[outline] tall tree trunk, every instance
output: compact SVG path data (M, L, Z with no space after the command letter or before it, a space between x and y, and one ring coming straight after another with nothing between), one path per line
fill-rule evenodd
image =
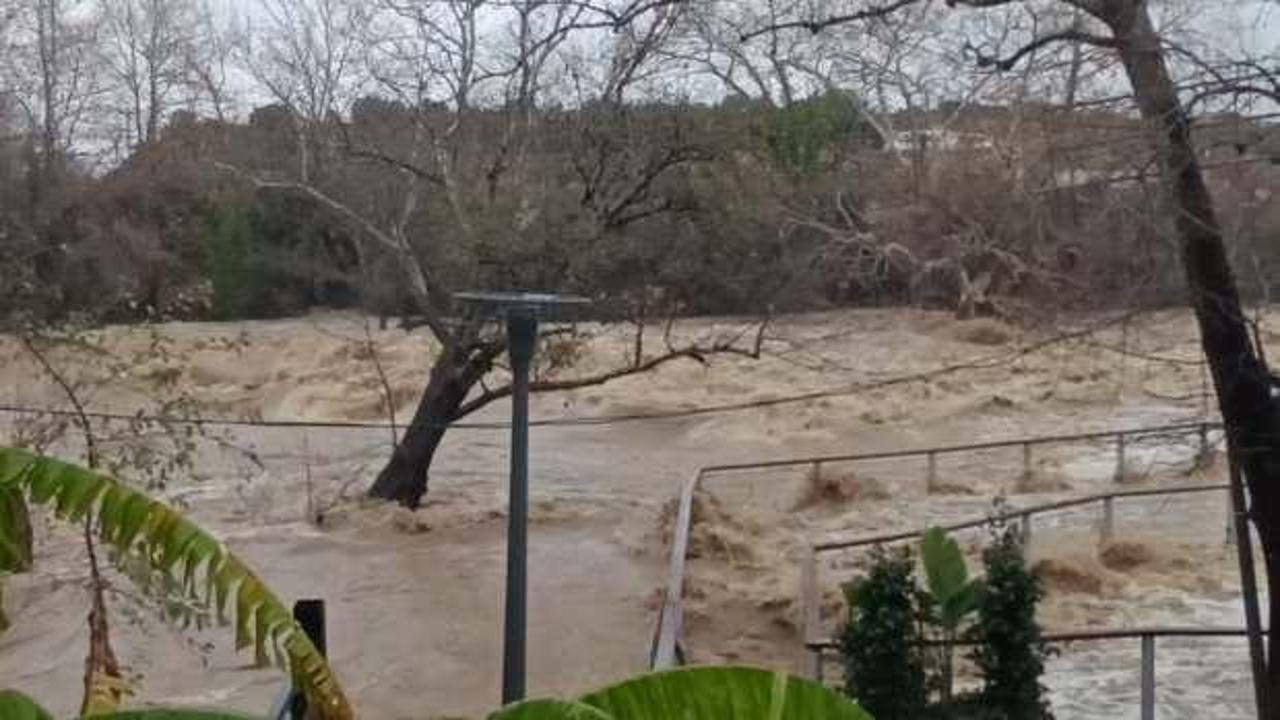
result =
M435 453L451 422L458 420L462 415L462 406L471 391L492 367L493 362L506 348L505 340L477 341L478 326L468 326L447 340L432 370L428 385L420 399L412 422L405 430L389 461L368 491L370 497L395 501L409 508L416 508L427 491L429 469Z
M390 459L368 491L370 497L395 501L409 508L416 508L427 491L429 469L435 453L446 432L448 423L456 419L459 408L478 379L473 379L467 355L451 344L445 347L432 369L429 382L420 399L411 423L405 430Z
M1210 194L1194 153L1188 120L1166 66L1160 44L1144 2L1134 2L1128 16L1108 19L1120 43L1119 53L1142 114L1163 130L1162 159L1172 195L1183 261L1204 350L1212 372L1220 408L1232 450L1237 452L1251 494L1250 516L1259 533L1265 558L1270 600L1270 629L1280 629L1280 402L1272 396L1273 382L1252 341ZM1280 696L1280 631L1270 634L1265 698L1270 718L1276 718Z

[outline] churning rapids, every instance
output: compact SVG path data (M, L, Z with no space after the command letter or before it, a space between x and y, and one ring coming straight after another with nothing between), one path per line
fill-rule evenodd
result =
M533 400L538 419L627 415L770 399L954 367L950 372L819 400L679 418L533 429L529 691L548 695L584 690L644 669L665 572L673 499L697 466L805 454L887 450L1192 421L1208 418L1194 327L1187 313L1162 311L1022 353L1053 333L904 309L809 314L774 320L758 360L735 356L669 364L650 374ZM427 505L415 513L358 499L388 454L388 428L209 428L190 437L192 464L155 491L225 539L285 598L320 597L328 601L329 655L363 717L385 719L482 714L498 700L507 436L504 430L452 429L433 467ZM752 474L709 481L699 502L687 588L686 638L691 660L751 662L794 668L798 660L798 559L806 542L830 535L858 535L983 516L998 493L1017 507L1114 487L1114 451L1100 444L1067 446L1037 455L1033 482L1016 484L1021 456L993 454L942 465L934 492L925 490L919 461ZM93 340L100 350L53 348L49 360L76 384L90 409L131 413L181 399L206 416L378 421L387 419L382 368L401 423L410 417L434 350L424 334L367 330L364 319L346 313L280 321L108 328ZM1117 542L1099 549L1090 512L1051 515L1035 528L1031 551L1050 589L1040 618L1048 630L1169 625L1240 626L1243 620L1233 550L1224 544L1224 496L1212 494L1135 501L1117 507ZM0 685L26 691L63 715L77 710L87 637L86 559L77 533L51 520L39 522L36 571L5 579L4 601L15 626L0 638ZM113 577L112 638L144 701L213 704L262 711L282 682L278 671L253 669L225 630L183 632L169 624L121 578ZM1158 707L1162 718L1250 718L1246 643L1231 638L1163 640L1157 654ZM1060 718L1110 718L1137 715L1138 641L1070 644L1050 664L1046 682ZM1161 437L1134 444L1123 479L1135 487L1223 481L1223 461L1197 463L1193 437ZM15 341L0 338L0 404L66 407L60 391ZM606 330L582 347L570 375L627 363L633 340L624 329ZM2 414L0 424L7 444L64 431L53 452L76 453L75 430L37 416ZM111 422L95 429L108 453L142 442L171 453L172 436ZM825 619L838 620L839 582L856 573L864 558L852 552L823 567ZM741 332L745 321L700 319L677 328L687 336L725 336ZM499 402L471 419L503 421L509 409ZM1273 315L1265 340L1280 339Z

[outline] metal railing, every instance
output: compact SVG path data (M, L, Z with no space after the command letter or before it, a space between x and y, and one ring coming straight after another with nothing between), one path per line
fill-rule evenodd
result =
M681 488L671 546L666 589L658 614L649 654L650 666L655 669L670 667L679 663L683 654L681 635L683 628L683 591L692 521L694 498L703 480L710 475L752 470L809 466L819 473L823 464L923 457L926 461L926 485L931 489L936 485L937 461L940 456L1005 448L1022 448L1022 476L1032 473L1034 448L1046 445L1079 443L1113 440L1116 447L1116 481L1124 478L1127 451L1131 440L1143 437L1176 434L1198 436L1201 456L1209 449L1209 431L1222 428L1219 422L1186 422L1156 426L1070 434L1026 437L1015 439L882 452L821 455L709 466L697 469ZM1016 518L1026 513L1028 525L1031 514L1065 509L1102 501L1104 506L1104 527L1108 515L1114 523L1114 514L1109 510L1116 498L1144 495L1165 495L1226 489L1226 485L1126 491L1066 500L1008 513ZM802 592L805 617L803 626L805 641L818 639L812 634L821 622L816 611L817 566L815 550L802 571ZM819 544L833 546L822 550L842 548L842 543L875 543L876 537ZM992 522L991 516L960 524L964 527L977 527ZM896 539L918 537L918 531L911 531ZM879 536L879 542L887 542L896 535Z
M1047 633L1042 638L1050 644L1062 644L1105 641L1119 639L1138 639L1141 644L1140 677L1140 720L1155 720L1156 662L1156 639L1179 637L1248 637L1248 630L1241 628L1190 627L1140 627L1114 630L1082 630ZM825 681L825 655L839 652L839 643L828 639L806 643L806 647L815 657L813 678L821 683ZM974 645L975 640L929 640L921 644L931 647Z
M1101 504L1102 512L1098 529L1100 543L1109 543L1115 536L1115 502L1120 499L1139 497L1158 497L1226 491L1231 485L1223 483L1109 492L1046 503L941 526L948 533L962 530L986 527L996 523L1018 522L1024 541L1029 541L1032 534L1032 518L1040 514ZM811 545L801 572L801 602L803 622L803 634L806 644L816 641L822 636L820 563L818 557L824 553L886 544L921 538L927 527L910 531L874 535L857 538L830 540ZM1229 543L1234 541L1234 516L1229 504L1225 516L1225 540Z

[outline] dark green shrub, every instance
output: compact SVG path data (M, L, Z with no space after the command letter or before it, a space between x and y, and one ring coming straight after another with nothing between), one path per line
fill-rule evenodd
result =
M985 680L980 696L982 706L1004 720L1046 720L1052 718L1040 679L1044 671L1044 662L1051 653L1035 617L1037 604L1045 595L1039 579L1026 566L1021 535L1011 526L998 526L993 534L992 544L982 552L986 575L978 603L978 618L973 630L974 637L980 643L970 656Z
M807 174L832 165L841 151L862 144L876 147L877 141L874 129L867 126L858 111L856 97L840 92L828 92L772 111L767 117L767 141L775 162L784 167L802 174Z
M846 691L878 720L914 720L920 717L926 705L926 687L913 560L908 553L890 554L877 548L874 562L867 575L852 582L846 588L850 616L840 636L846 675Z
M208 238L209 260L209 277L212 287L212 311L215 318L225 320L243 317L255 298L257 279L252 254L253 231L247 209L237 204L226 204L215 209L212 214Z

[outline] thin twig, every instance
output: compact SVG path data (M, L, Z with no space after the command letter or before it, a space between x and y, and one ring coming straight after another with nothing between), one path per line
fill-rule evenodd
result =
M373 363L381 384L390 431L391 447L393 451L398 442L398 432L396 420L396 410L393 392L382 364L371 334L369 320L367 315L364 319L364 330L367 349Z
M44 370L60 387L74 408L79 423L86 443L86 458L89 468L96 468L99 460L95 441L88 415L75 390L65 378L57 371L46 357L35 344L30 335L23 333L19 336L26 350L34 357Z

